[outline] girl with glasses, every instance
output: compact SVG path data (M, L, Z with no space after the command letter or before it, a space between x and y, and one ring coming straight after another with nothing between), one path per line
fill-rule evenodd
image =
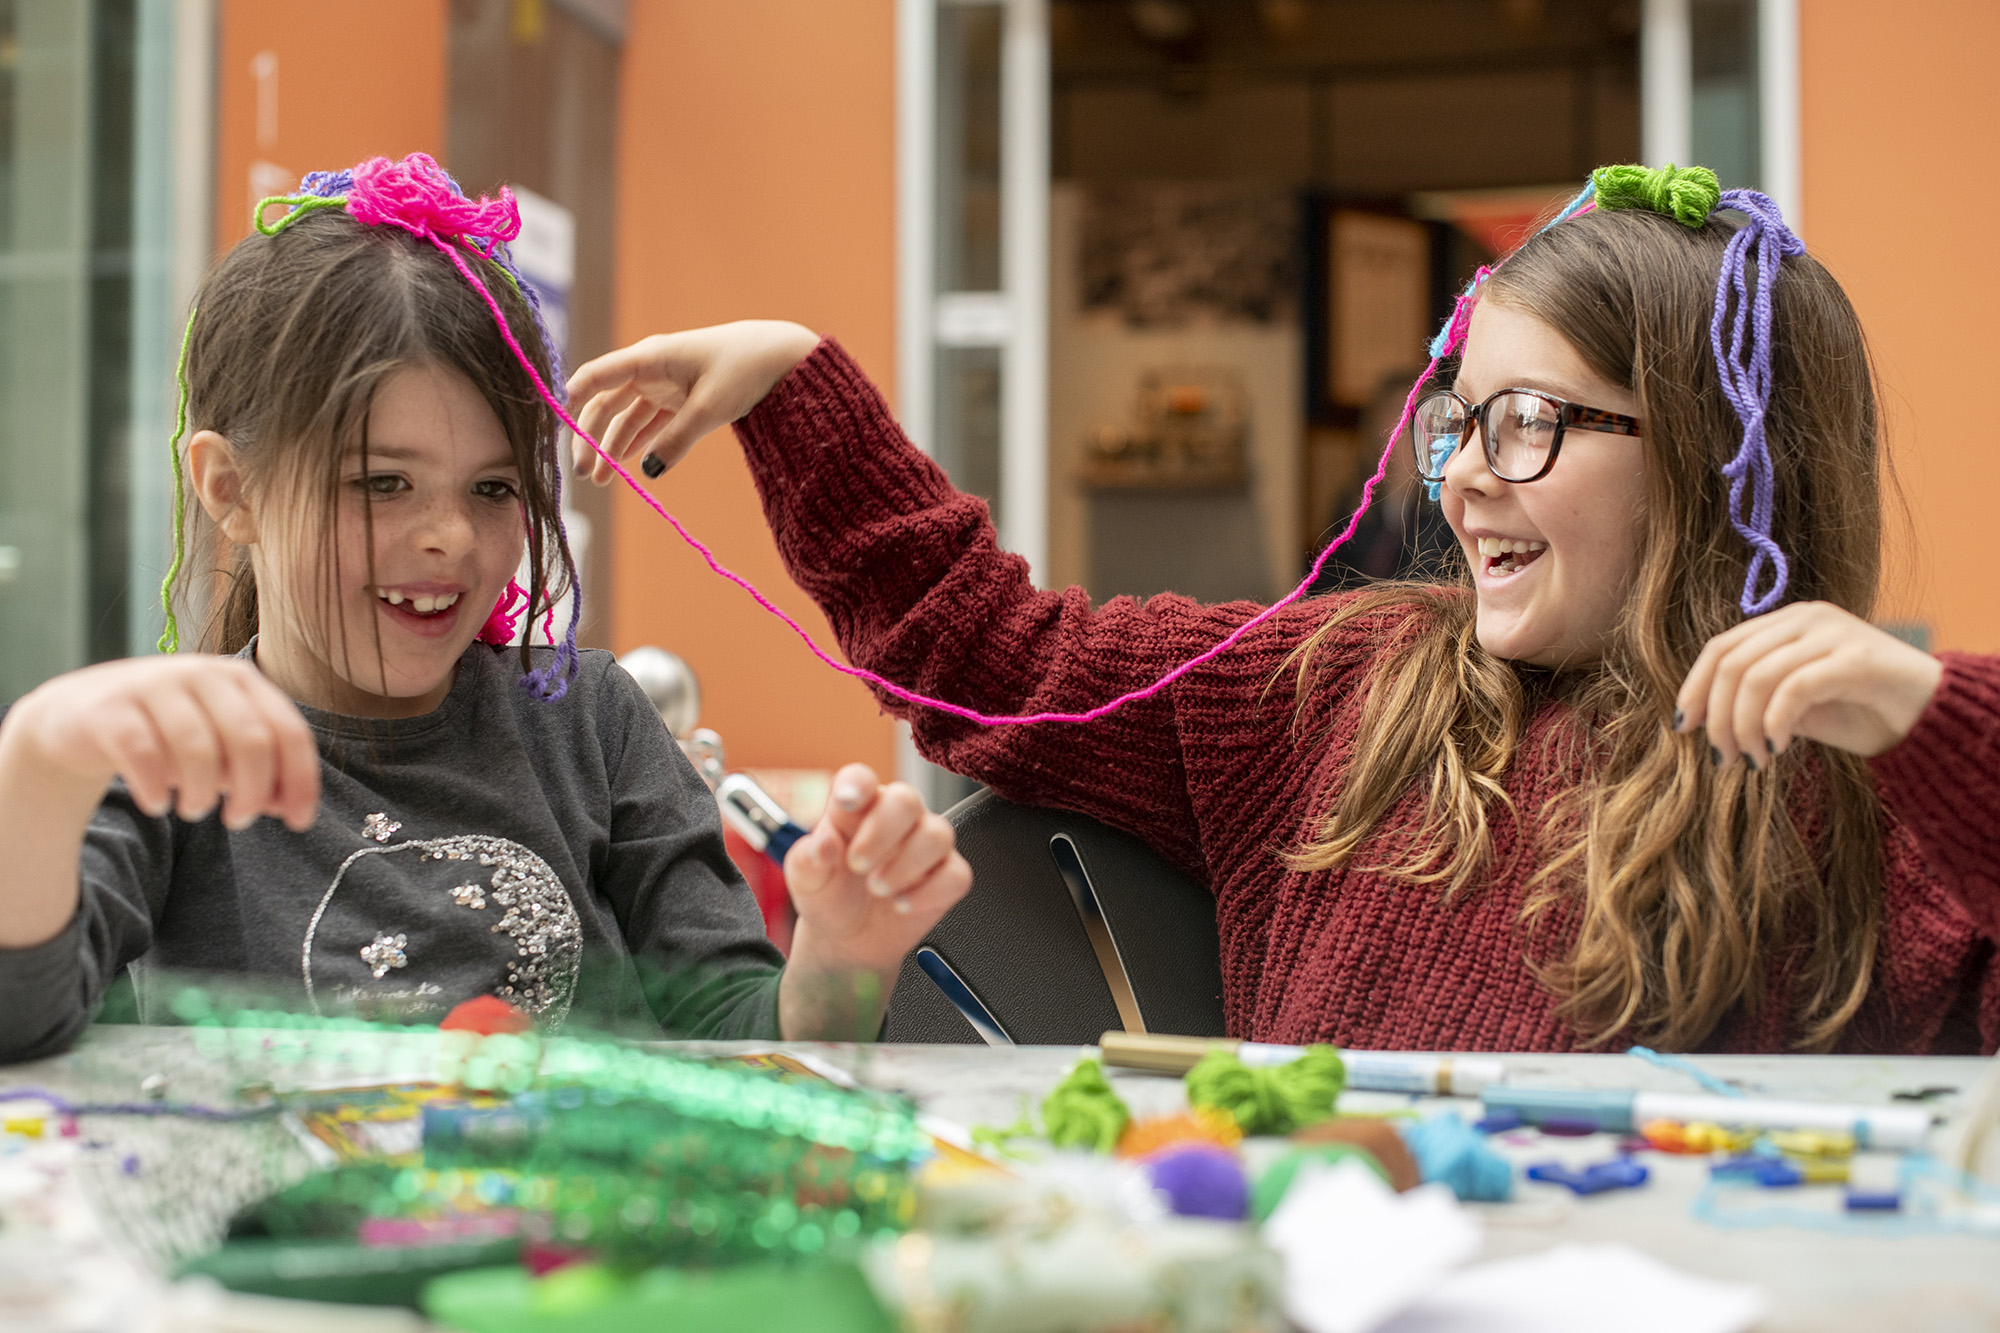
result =
M882 694L931 759L1022 802L1075 809L1130 831L1210 883L1217 898L1230 1031L1260 1040L1387 1048L1616 1049L1632 1043L1719 1050L1992 1051L2000 1040L1999 928L2000 661L1917 651L1869 625L1881 566L1881 415L1861 327L1836 281L1785 232L1764 274L1728 246L1742 224L1711 198L1692 212L1597 206L1528 241L1478 288L1460 354L1417 390L1404 436L1456 536L1464 567L1445 583L1400 583L1288 605L1163 691L1090 723L984 727ZM986 510L908 443L866 375L839 346L791 324L740 324L650 339L583 367L571 386L610 457L672 464L708 431L733 420L790 574L825 608L850 658L902 686L998 715L1087 708L1144 685L1258 616L1253 604L1203 605L1172 594L1093 607L1084 589L1037 590L1023 561L999 549ZM1711 345L1718 289L1733 273L1774 294L1768 339L1738 374L1763 374L1757 449Z

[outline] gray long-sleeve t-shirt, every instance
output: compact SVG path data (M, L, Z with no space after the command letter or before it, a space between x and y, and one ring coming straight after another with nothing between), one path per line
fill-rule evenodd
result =
M303 710L320 743L322 795L316 824L298 834L271 817L233 833L214 815L195 822L144 815L115 781L89 826L80 858L79 907L68 928L39 946L0 951L0 1062L36 1058L65 1049L93 1018L109 985L131 964L144 1010L155 970L242 975L292 991L307 1010L437 1020L463 999L493 993L528 1011L544 1031L559 1031L571 1015L621 1027L643 1022L678 1036L775 1038L781 957L767 940L753 896L725 853L717 804L633 681L606 652L587 650L565 698L541 703L519 685L519 652L472 644L441 707L423 716L386 722Z

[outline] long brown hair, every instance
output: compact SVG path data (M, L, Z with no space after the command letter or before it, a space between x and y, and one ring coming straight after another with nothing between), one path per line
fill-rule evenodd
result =
M1733 1011L1755 1012L1771 983L1766 961L1790 942L1782 1001L1804 1048L1825 1049L1838 1038L1868 993L1882 923L1881 810L1860 758L1804 741L1758 770L1713 767L1706 738L1672 731L1676 692L1705 642L1735 624L1748 553L1729 525L1727 483L1718 472L1741 438L1710 353L1709 322L1729 223L1713 220L1694 230L1653 213L1597 210L1540 233L1490 278L1480 299L1505 303L1558 329L1596 373L1638 397L1648 478L1638 568L1605 658L1587 668L1553 675L1497 659L1478 646L1470 586L1385 585L1345 602L1292 657L1303 711L1315 651L1336 633L1378 636L1381 643L1343 786L1331 813L1287 858L1303 870L1354 862L1393 807L1418 794L1423 830L1396 864L1368 867L1459 894L1490 868L1494 818L1521 818L1542 861L1523 912L1530 931L1558 915L1575 922L1568 956L1534 964L1588 1040L1622 1038L1684 1048L1704 1040ZM1792 599L1828 601L1865 618L1875 597L1882 545L1876 386L1858 320L1835 280L1811 257L1785 258L1776 290L1768 440L1778 482L1772 532L1790 559ZM1549 811L1514 812L1501 785L1536 709L1558 699L1571 713L1548 742L1577 780Z
M212 430L227 438L250 493L273 496L298 524L301 539L323 543L321 611L334 605L340 580L333 532L345 451L358 443L367 467L367 417L376 390L396 371L434 365L462 376L491 407L506 434L522 484L532 608L545 608L575 582L574 563L561 534L555 419L510 351L483 300L435 248L394 227L363 225L339 209L300 216L274 237L254 234L239 242L207 275L197 294L186 357L189 431ZM212 578L183 578L180 593L205 652L239 652L258 631L258 594L247 549L229 545L190 497L187 516L195 570L212 554L223 562ZM514 336L547 383L552 362L526 300L496 264L468 252L468 261L500 305ZM345 641L313 643L322 661L354 660ZM525 635L521 666L530 666ZM340 623L322 613L319 626Z

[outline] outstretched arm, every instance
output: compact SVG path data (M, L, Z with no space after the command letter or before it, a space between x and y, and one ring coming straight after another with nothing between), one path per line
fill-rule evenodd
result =
M733 420L790 575L824 610L850 662L910 690L994 715L1084 711L1158 679L1166 670L1219 641L1257 609L1247 603L1212 608L1173 596L1092 607L1084 590L1037 591L1024 561L999 548L984 502L956 491L941 470L906 441L879 393L843 351L797 326L748 323L651 338L582 367L570 383L582 423L620 463L681 457L700 436ZM880 692L885 708L908 717L925 754L1018 800L1079 810L1131 831L1190 869L1202 868L1172 690L1133 704L1097 723L984 726Z

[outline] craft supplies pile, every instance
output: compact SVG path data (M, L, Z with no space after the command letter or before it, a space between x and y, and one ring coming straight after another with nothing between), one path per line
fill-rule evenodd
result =
M1949 1174L1914 1151L1900 1177L1851 1181L1871 1135L1892 1140L1929 1120L1922 1106L1853 1108L1713 1094L1596 1094L1493 1082L1481 1091L1479 1119L1385 1088L1420 1068L1445 1083L1451 1058L1358 1056L1351 1065L1332 1047L1274 1048L1187 1039L1112 1039L1085 1053L1010 1125L956 1127L811 1055L768 1053L697 1058L682 1048L538 1035L520 1012L491 997L467 1002L435 1029L296 1015L188 987L169 1004L183 1028L145 1037L147 1075L130 1101L87 1103L31 1088L0 1087L0 1274L32 1266L39 1227L51 1253L74 1253L79 1226L19 1180L84 1182L80 1207L116 1221L120 1253L145 1255L156 1295L202 1289L413 1310L466 1333L651 1326L820 1330L1281 1330L1357 1333L1444 1296L1502 1310L1510 1290L1530 1291L1548 1314L1546 1265L1584 1264L1572 1251L1473 1266L1487 1215L1648 1186L1657 1164L1706 1154L1714 1184L1698 1205L1716 1225L1755 1224L1732 1201L1791 1200L1794 1225L1975 1227L1945 1202ZM1637 1284L1668 1283L1703 1312L1688 1328L1748 1328L1764 1307L1756 1291L1678 1275L1629 1250L1604 1246L1588 1263ZM1643 1118L1678 1095L1684 1104L1722 1104L1711 1122Z

